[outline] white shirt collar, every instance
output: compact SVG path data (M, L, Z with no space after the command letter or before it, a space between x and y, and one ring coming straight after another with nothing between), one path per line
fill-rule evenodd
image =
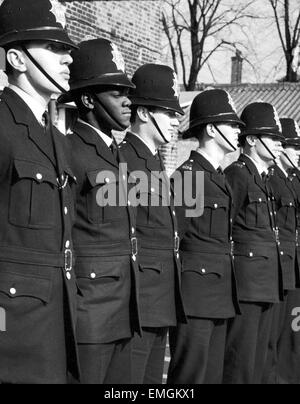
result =
M144 143L154 156L157 154L157 150L145 140L143 139L137 134L133 132L131 132L131 133Z
M244 155L247 157L253 162L257 169L260 175L262 175L264 173L268 173L268 169L267 169L261 164L260 164L257 162L251 157L247 154Z
M78 121L79 122L88 126L94 130L102 139L106 144L109 148L113 143L113 139L107 135L97 128L96 128L88 123L84 121L79 118Z
M12 90L23 100L33 113L35 117L40 124L43 124L43 115L45 112L45 107L39 103L36 99L28 94L20 88L14 85L10 84L9 87Z
M220 167L220 163L215 160L204 151L202 149L198 149L197 152L203 156L215 169L216 170Z

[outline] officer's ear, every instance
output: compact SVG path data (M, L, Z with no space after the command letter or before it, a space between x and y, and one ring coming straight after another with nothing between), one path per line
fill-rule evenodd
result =
M84 107L89 110L93 110L95 106L94 100L91 94L86 93L81 95L81 102Z
M149 118L148 109L146 107L140 106L137 109L137 116L142 123L147 123L149 122Z
M206 134L211 138L215 138L216 137L216 133L215 128L213 124L207 124L205 127Z
M14 70L19 72L22 73L26 72L27 70L26 60L23 53L20 49L16 48L12 48L7 51L7 56L6 54L7 62Z
M256 144L258 139L256 138L258 137L252 136L247 136L246 139L246 141L250 147L254 147Z

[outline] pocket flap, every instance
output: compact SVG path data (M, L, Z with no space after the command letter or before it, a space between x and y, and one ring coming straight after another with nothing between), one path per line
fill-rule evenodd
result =
M79 278L87 278L92 280L102 278L113 278L117 280L121 278L121 270L120 266L114 262L110 262L92 263L82 263L78 262L75 267L76 276Z
M162 264L160 263L141 263L139 266L141 271L144 272L146 270L150 270L155 271L159 273L163 272L162 271Z
M99 185L110 184L117 184L118 182L114 173L110 171L106 170L100 168L100 169L87 172L86 175L89 182L92 187L95 187Z
M26 297L30 297L38 299L46 303L50 302L51 293L52 289L52 281L49 279L45 279L32 277L28 277L17 274L1 272L0 275L0 292L4 293L11 298Z
M209 254L201 254L197 259L193 260L187 258L183 258L182 267L183 272L194 272L204 277L208 275L213 274L223 278L224 274L224 257L218 259L217 255Z
M241 244L235 244L234 249L234 255L237 256L246 256L250 258L255 258L260 257L269 258L269 256L267 252L267 248L263 246L250 246Z
M55 173L53 169L43 166L37 163L23 160L15 160L14 163L15 169L19 178L26 178L35 180L37 183L48 182L56 186L57 184L57 178Z
M229 208L229 200L225 198L211 197L205 197L204 199L204 203L205 207L206 207L214 209L225 208Z
M286 207L294 207L296 206L295 201L292 197L286 197L282 196L281 199L281 206Z
M254 202L259 203L266 203L267 201L266 195L260 192L256 192L250 191L248 193L249 202L252 203Z

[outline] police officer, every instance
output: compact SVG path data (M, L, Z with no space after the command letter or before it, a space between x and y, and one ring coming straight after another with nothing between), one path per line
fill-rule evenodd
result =
M225 172L233 190L235 209L233 232L235 264L239 297L241 305L242 315L230 321L228 333L225 359L224 384L246 384L261 383L267 354L267 349L270 336L274 303L279 303L283 296L282 277L278 253L279 237L274 206L272 200L273 196L266 182L268 168L274 164L274 158L279 156L282 150L281 143L282 139L281 126L277 112L272 105L265 103L254 103L247 106L243 112L241 118L246 125L240 137L240 144L243 149L243 153L237 161L227 168Z
M279 255L282 273L282 283L284 291L284 301L274 307L272 330L271 339L269 345L268 359L265 371L264 383L276 383L278 378L277 374L278 358L278 345L280 336L283 331L286 314L286 304L289 292L295 290L296 286L296 224L296 209L297 205L296 196L289 177L288 170L293 168L293 163L288 154L288 150L292 145L286 134L286 121L281 121L283 132L285 139L283 143L284 148L283 152L277 160L275 165L269 171L269 181L274 199L275 208L277 213L276 220L279 231L280 245Z
M28 1L14 0L4 0L0 8L0 44L6 51L9 87L4 90L0 107L0 184L1 188L0 201L1 212L0 225L0 306L6 314L6 332L0 332L0 383L41 384L66 383L68 371L78 378L78 370L75 337L75 306L77 290L72 265L73 248L71 230L74 209L73 204L72 189L75 184L75 179L67 159L66 139L48 121L46 112L51 96L69 90L69 66L72 61L70 53L75 46L66 33L62 6L55 0Z
M185 203L178 207L181 239L180 249L182 256L182 286L188 324L180 324L176 329L172 330L170 339L172 356L168 380L170 384L222 384L227 321L239 312L234 273L231 247L232 235L232 194L221 167L221 163L226 155L236 150L240 128L243 124L237 115L232 98L226 91L216 89L203 92L194 99L191 109L189 130L183 137L187 139L194 137L199 141L199 148L191 153L190 159L179 168L178 172L183 181L183 195L193 190L193 195L201 195L203 188L197 190L201 182L197 177L200 172L204 173L204 212L196 214L191 219L187 214L188 209ZM192 190L188 189L190 181L187 175L192 174L193 182Z
M300 153L300 130L297 122L292 119L286 118L280 120L283 128L283 134L285 138L284 147L284 156L281 158L284 169L289 175L289 183L292 187L296 199L297 215L297 221L296 242L297 246L296 257L296 285L297 289L289 292L287 299L284 323L283 329L278 344L278 356L277 379L274 381L278 384L300 384L300 336L299 332L300 296L300 279L299 275L300 261L299 233L300 227L300 177L298 168Z
M136 336L133 341L132 353L133 363L133 383L140 384L161 384L163 379L164 361L167 335L169 327L176 326L179 320L185 320L180 291L180 275L179 240L177 222L174 206L174 196L169 186L169 181L161 158L158 152L159 147L170 142L179 125L177 114L184 114L179 104L176 73L170 68L163 65L147 64L137 70L133 78L136 88L131 91L132 113L132 127L121 146L121 150L128 164L129 171L144 173L147 179L148 186L141 191L139 197L141 201L138 207L137 216L137 233L140 245L139 255L140 285L139 293L140 297L141 322L143 329L143 337ZM141 203L146 197L146 203Z
M125 130L130 124L131 111L128 90L134 86L125 73L125 64L122 55L115 44L105 39L96 39L82 42L79 50L72 54L74 62L71 69L71 92L67 97L63 97L65 101L74 100L78 108L79 118L74 129L74 133L69 136L75 173L78 179L77 198L77 218L74 229L74 242L77 259L75 268L78 283L83 295L78 304L78 324L77 333L83 384L117 383L122 384L131 383L131 356L130 341L135 331L139 332L139 325L137 301L137 244L134 211L125 198L125 189L127 185L127 170L122 172L119 168L122 158L112 135L112 130Z

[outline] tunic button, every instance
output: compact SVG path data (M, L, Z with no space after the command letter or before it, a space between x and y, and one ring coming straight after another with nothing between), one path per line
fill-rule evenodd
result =
M129 200L128 202L128 206L130 207L131 206L131 202Z
M203 269L200 271L204 274L207 272L205 271L207 270Z
M71 280L72 278L72 277L71 273L67 272L66 275L67 280Z
M253 252L250 252L249 254L249 258L250 256L251 258L254 256Z
M37 175L36 173L36 178L40 181L43 179L43 175L39 173Z
M174 210L173 212L173 216L176 216L176 212Z
M262 198L259 198L259 202L262 203Z
M65 215L69 214L68 213L68 208L66 207L65 206L64 211Z
M180 256L178 252L176 256L178 260L179 258L180 260Z
M92 278L90 279L95 279L96 278L96 274L95 273L91 273L90 277Z
M133 261L136 262L137 259L136 256L132 256Z
M105 178L105 183L107 183L107 185L110 181L110 179L109 178Z
M218 208L218 204L214 204L214 208L217 209Z
M65 246L67 249L70 248L70 241L68 241L70 240L66 241Z
M155 191L155 189L153 188L151 188L151 192L154 193Z
M136 228L132 227L132 234L135 234L135 229Z
M17 292L15 288L11 288L10 290L10 294L12 295L16 295Z
M284 252L282 251L280 253L282 257L284 254Z

